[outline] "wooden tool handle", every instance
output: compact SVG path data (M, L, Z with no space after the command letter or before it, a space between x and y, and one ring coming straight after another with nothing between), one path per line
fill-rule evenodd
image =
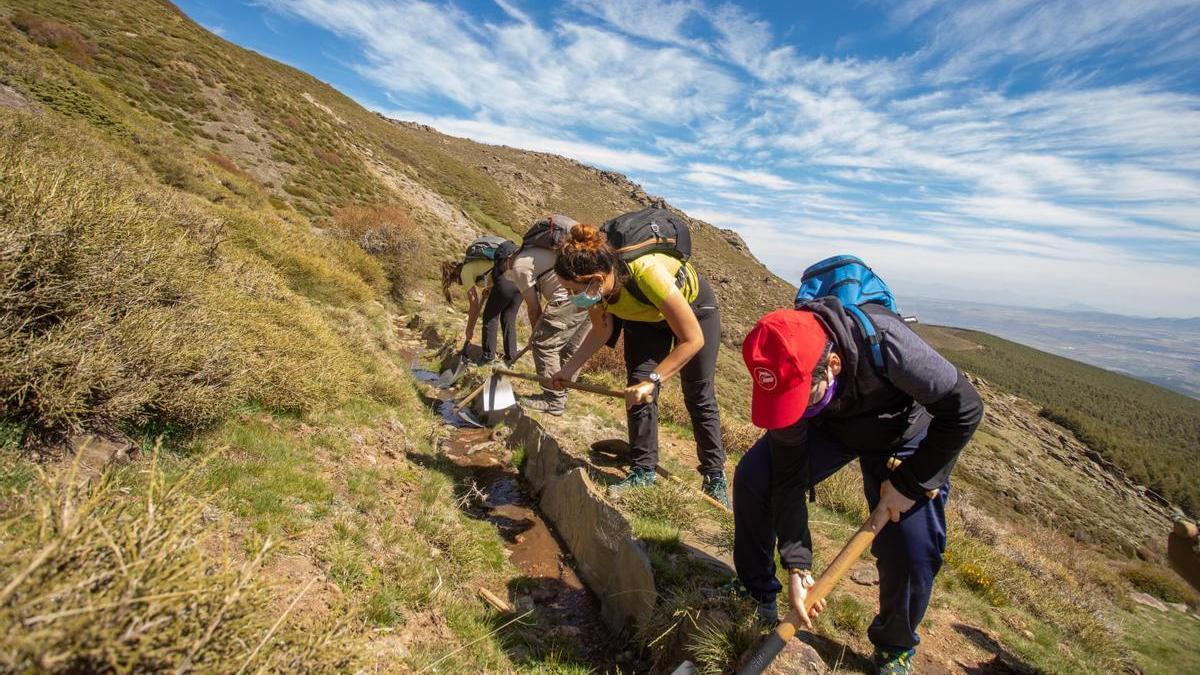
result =
M828 566L808 591L805 600L805 610L809 612L817 602L823 600L870 545L878 533L888 522L888 513L885 507L880 506L875 509ZM738 675L758 675L762 673L795 635L800 618L791 610L740 671Z
M613 390L590 384L572 382L568 381L563 383L564 388L574 389L596 394L622 399L626 396L623 391ZM494 372L503 375L540 383L547 388L551 388L551 379L549 378L502 368L496 368Z
M456 405L453 409L453 413L457 414L473 401L483 390L490 380L490 376L484 378L483 382Z

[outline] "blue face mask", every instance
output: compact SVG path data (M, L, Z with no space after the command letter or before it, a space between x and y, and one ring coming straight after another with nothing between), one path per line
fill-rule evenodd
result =
M569 296L571 301L576 307L583 309L590 308L602 300L602 296L597 288L595 295L590 294L589 290L593 286L589 285L583 292Z
M837 386L837 379L832 379L826 389L826 392L819 401L808 406L801 418L805 419L817 416L828 406L835 394Z

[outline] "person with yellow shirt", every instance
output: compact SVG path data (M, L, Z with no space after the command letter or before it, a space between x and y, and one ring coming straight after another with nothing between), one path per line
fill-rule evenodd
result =
M632 467L628 477L608 489L615 494L633 486L653 485L658 458L658 396L663 382L679 374L686 406L692 422L704 492L728 505L720 420L715 388L715 375L720 336L720 316L715 293L685 257L656 249L626 260L610 245L611 231L608 237L592 225L575 225L560 247L555 272L577 306L587 307L592 327L580 347L552 378L552 386L561 387L608 341L619 318L624 334L624 356L627 373L626 404ZM630 216L670 218L669 211L650 209Z
M521 294L515 285L503 276L507 260L517 252L517 247L513 242L492 236L478 238L469 246L464 260L456 264L443 281L443 292L448 295L448 286L456 282L467 289L468 313L463 354L470 347L475 325L482 311L483 326L481 332L482 354L479 363L488 363L496 360L497 333L502 330L505 362L511 363L517 356L516 318L521 304Z

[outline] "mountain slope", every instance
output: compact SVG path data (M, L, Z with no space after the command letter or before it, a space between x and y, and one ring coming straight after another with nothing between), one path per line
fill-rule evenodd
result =
M10 627L0 658L12 670L40 667L85 670L107 663L132 668L147 655L175 664L212 632L231 671L265 654L251 649L278 616L297 620L268 641L279 648L261 665L277 669L421 669L446 656L448 643L478 644L440 664L451 671L584 670L531 628L515 639L496 636L497 617L459 590L470 585L522 588L498 533L455 506L474 484L439 458L440 423L418 397L408 370L417 348L397 341L393 322L417 310L453 325L460 312L433 302L438 260L458 256L467 240L486 230L512 236L545 210L597 221L656 201L628 179L560 157L480 144L378 116L307 75L225 42L158 0L9 0L0 7L0 292L6 311L0 323L1 577L23 581L0 594L0 625ZM960 466L968 503L1008 521L1076 531L1124 571L1126 558L1165 518L1123 482L1090 469L1084 447L1003 391L982 387L994 414ZM728 346L764 311L789 304L793 289L758 263L734 234L694 220L698 264L720 294ZM170 638L139 651L138 612L89 613L97 602L182 593L172 576L126 578L114 572L132 551L158 562L177 550L205 552L180 571L183 586L217 599L192 613L182 600L154 617L191 616ZM113 458L160 449L161 465L137 461L84 489L108 532L150 532L181 515L166 550L160 538L107 541L96 527L79 536L69 517L82 496L69 462L44 464L48 478L40 480L32 449L56 459L59 440L73 439L83 459L97 454L83 432L101 434ZM1029 658L1052 664L1058 640L1080 649L1069 629L1054 627L1057 608L1070 604L1052 586L1078 571L1078 589L1091 593L1097 584L1082 568L1030 580L1019 611L1037 615L1038 638L1021 644ZM1006 622L1017 633L1024 615L995 607L972 573L999 548L999 541L966 538L955 571L975 623ZM746 421L748 382L736 349L722 349L719 386L732 462L756 435ZM155 519L158 475L186 497ZM1055 467L1035 501L1021 498L1034 465ZM1112 619L1089 604L1070 618L1090 631ZM676 392L666 393L664 419L686 421ZM1091 486L1116 495L1104 510L1088 507ZM1105 594L1124 598L1130 584L1109 574ZM123 650L75 654L81 644L111 643ZM687 435L670 423L665 433L686 450ZM1113 632L1103 658L1122 658ZM224 601L244 623L225 622ZM221 597L242 580L248 591ZM134 516L150 512L148 530Z

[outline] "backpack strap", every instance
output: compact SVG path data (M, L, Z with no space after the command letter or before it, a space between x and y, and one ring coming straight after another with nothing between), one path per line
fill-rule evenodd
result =
M881 335L868 315L858 305L846 304L845 308L855 320L867 340L874 366L882 374L886 374L886 366L883 356L881 340Z
M652 302L647 297L631 274L625 284L624 287L633 297L643 304L652 306ZM687 263L685 260L680 266L675 276L675 282L676 288L681 290L687 285L687 274L686 267Z

